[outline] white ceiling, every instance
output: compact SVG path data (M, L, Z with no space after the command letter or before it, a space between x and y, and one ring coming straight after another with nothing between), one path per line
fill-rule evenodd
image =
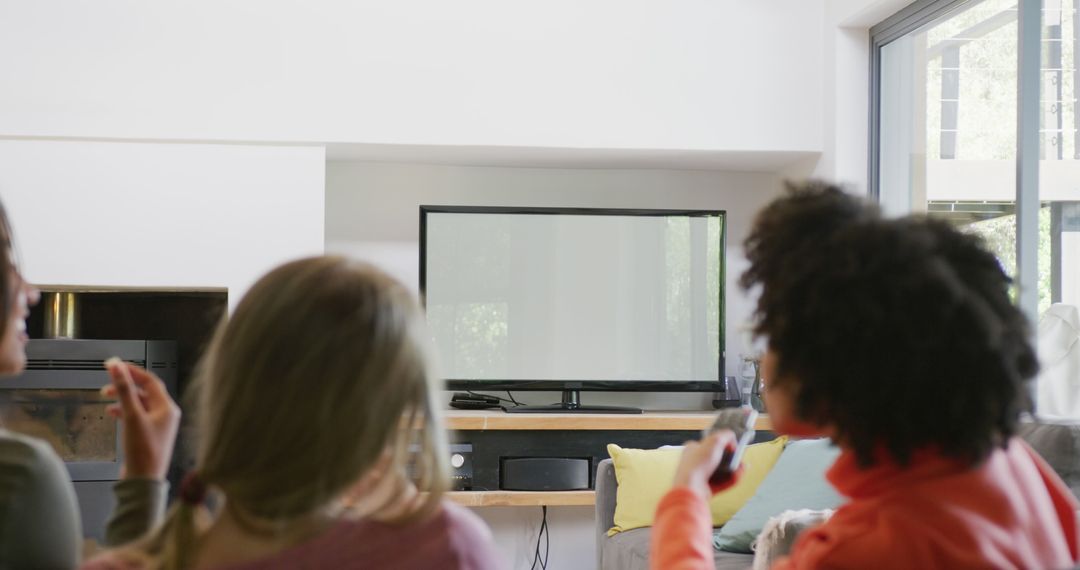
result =
M471 166L539 168L710 170L753 172L776 172L801 161L817 157L820 153L800 151L754 151L560 148L485 146L356 144L351 142L326 144L326 156L329 161L393 162Z
M911 0L829 0L828 8L833 18L841 27L858 28L869 28L914 2Z

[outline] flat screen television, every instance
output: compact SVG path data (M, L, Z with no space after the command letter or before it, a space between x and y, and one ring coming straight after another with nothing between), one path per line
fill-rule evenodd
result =
M581 404L580 391L718 391L725 364L724 300L726 215L724 211L445 206L420 206L420 289L440 365L450 390L552 390L564 392L560 405L511 408L506 411L633 411Z

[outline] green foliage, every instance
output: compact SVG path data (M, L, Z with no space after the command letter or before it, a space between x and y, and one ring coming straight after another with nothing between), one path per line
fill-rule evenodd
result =
M989 250L995 254L1007 274L1015 278L1017 270L1016 259L1016 215L1009 215L968 224L963 229L980 236ZM1050 208L1045 206L1039 210L1038 285L1039 309L1040 314L1048 308L1051 303L1051 279ZM1014 285L1012 293L1015 299L1016 290Z

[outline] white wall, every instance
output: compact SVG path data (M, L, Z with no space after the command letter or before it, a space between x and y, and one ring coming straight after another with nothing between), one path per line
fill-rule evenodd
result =
M740 350L736 326L747 319L752 306L734 282L745 267L740 245L755 211L779 193L779 178L770 174L697 171L526 169L341 162L327 163L326 229L326 250L376 261L415 289L418 278L418 206L422 204L726 209L728 213L727 345L729 374L736 373L735 362ZM595 564L594 510L584 507L549 507L549 525L551 529L551 567L568 570L593 568ZM491 507L476 510L493 530L504 557L517 569L530 569L540 517L540 508ZM585 393L586 402L642 406L655 409L708 409L710 396L697 394L621 394ZM532 403L551 403L558 396L550 393L517 393L518 397Z
M668 3L649 0L558 0L535 2L407 0L376 2L257 0L169 2L46 0L0 2L0 135L188 140L294 141L600 148L820 151L822 143L822 0L676 0Z
M549 507L547 513L550 544L548 567L553 570L591 570L596 568L594 512L593 507L576 506L572 507ZM487 507L474 509L493 531L499 551L508 568L515 570L531 570L542 517L541 507ZM545 541L541 541L541 556L545 551Z
M868 186L869 79L870 44L869 28L910 4L913 0L826 0L824 8L824 31L823 36L824 54L819 72L823 79L823 104L822 109L824 120L821 160L810 160L784 171L787 176L797 177L814 176L841 183L854 193L866 193Z
M25 274L32 282L54 284L142 286L228 287L231 305L257 277L283 260L323 252L324 154L322 147L295 147L0 140L0 194L11 218Z
M867 148L869 121L869 76L868 69L870 53L868 29L860 27L848 28L831 18L826 23L828 28L825 35L826 55L823 73L825 80L824 90L826 125L823 144L824 152L815 175L845 185L854 192L863 193L867 190L868 156ZM836 17L830 11L829 16Z

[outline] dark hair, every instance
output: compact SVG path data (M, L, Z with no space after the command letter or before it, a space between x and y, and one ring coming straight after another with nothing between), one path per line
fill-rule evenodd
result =
M876 464L878 447L904 466L915 450L932 446L945 455L976 464L1015 433L1020 413L1031 408L1025 381L1038 373L1037 357L1028 339L1029 324L1008 296L1010 280L977 236L963 233L943 221L922 216L888 220L872 205L833 186L815 182L788 186L788 193L765 208L758 216L745 245L750 266L740 279L744 289L760 286L755 333L766 336L777 357L777 377L766 380L793 388L795 416L808 423L834 426L837 438L853 449L861 466Z

